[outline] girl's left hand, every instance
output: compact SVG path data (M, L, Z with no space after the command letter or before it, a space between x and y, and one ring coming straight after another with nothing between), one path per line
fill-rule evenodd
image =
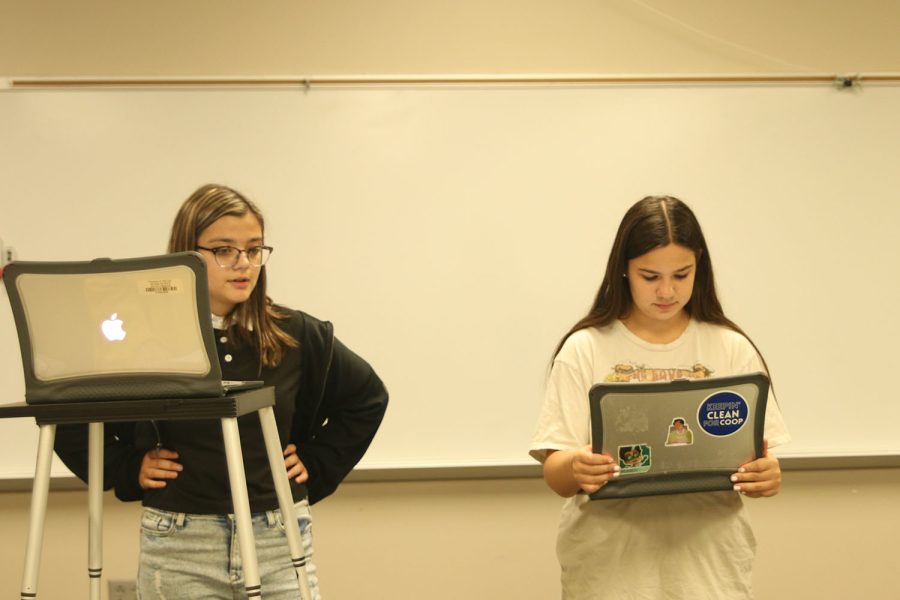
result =
M288 479L293 478L295 482L299 484L305 482L308 478L308 472L297 454L297 448L292 442L284 449L283 453L285 457L285 466L287 470Z
M770 497L779 493L781 485L781 474L780 465L777 457L770 455L768 451L768 441L764 439L763 444L763 456L740 467L737 473L731 476L731 480L734 484L734 490L750 497Z

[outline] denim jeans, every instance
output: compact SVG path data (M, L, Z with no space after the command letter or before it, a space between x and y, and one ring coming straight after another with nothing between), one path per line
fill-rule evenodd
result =
M146 507L142 514L137 596L139 600L195 600L206 599L243 600L247 598L234 515L202 515L168 512ZM300 598L296 573L292 564L280 510L252 514L252 522L258 558L262 600L295 600ZM315 567L312 562L312 530L308 503L304 500L294 506L300 528L304 550L307 559L306 568L312 600L320 600Z

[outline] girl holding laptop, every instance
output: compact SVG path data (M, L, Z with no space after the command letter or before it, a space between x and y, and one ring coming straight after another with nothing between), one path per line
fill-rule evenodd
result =
M694 212L680 200L667 196L650 196L633 205L621 220L597 296L588 314L564 336L556 351L537 428L529 453L543 463L544 479L550 488L566 499L558 532L557 554L562 568L563 599L572 600L603 598L751 599L751 573L756 544L741 497L768 497L779 493L781 474L778 459L769 454L742 466L732 477L735 490L592 501L578 491L593 493L618 476L621 468L613 457L591 452L588 392L593 384L608 381L660 381L689 371L694 377L718 377L765 371L765 363L750 339L724 314L716 293L709 250ZM790 440L776 402L768 401L764 436L771 447Z

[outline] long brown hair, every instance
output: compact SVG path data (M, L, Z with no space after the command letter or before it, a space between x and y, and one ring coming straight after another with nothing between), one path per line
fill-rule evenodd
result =
M627 273L628 261L643 255L652 250L671 244L676 244L692 250L697 262L692 296L684 310L695 320L724 326L745 336L757 351L764 366L768 370L761 353L746 333L725 315L717 295L709 250L698 220L691 209L683 201L671 196L647 196L628 209L619 226L608 260L605 274L592 306L587 315L578 321L559 342L554 355L558 354L567 339L575 332L590 327L602 327L627 316L633 307L633 301L627 280L623 275Z
M261 366L270 367L277 366L283 356L286 347L296 347L299 343L280 327L275 320L288 317L283 311L278 309L266 294L266 268L262 265L256 285L248 300L237 305L226 318L226 327L232 329L232 336L237 342L255 347L260 355ZM205 229L224 216L241 217L249 213L255 215L264 233L264 221L262 213L255 204L238 192L226 186L217 184L208 184L199 188L183 203L176 216L172 226L168 249L169 253L196 250L197 239Z

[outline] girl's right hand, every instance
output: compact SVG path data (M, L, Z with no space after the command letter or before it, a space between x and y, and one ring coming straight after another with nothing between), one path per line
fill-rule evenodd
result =
M583 491L589 494L594 493L611 480L619 476L620 468L610 455L593 453L591 445L587 445L573 452L571 462L572 474L575 481Z
M166 479L175 479L183 468L181 464L174 461L179 457L176 452L165 449L151 449L143 457L139 474L139 484L142 489L157 489L166 487Z

